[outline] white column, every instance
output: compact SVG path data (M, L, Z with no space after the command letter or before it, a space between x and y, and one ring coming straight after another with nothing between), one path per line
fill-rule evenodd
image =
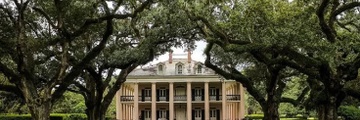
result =
M174 120L174 87L172 82L170 82L169 85L169 115L170 113L169 118L170 120Z
M156 83L152 83L152 88L151 86L152 91L152 95L151 100L152 100L151 107L151 116L152 120L156 120Z
M204 99L205 104L203 105L205 105L204 107L205 111L204 109L205 115L205 120L209 120L210 118L210 111L209 96L209 84L210 83L206 82L204 84L205 98L204 96L205 101Z
M222 84L222 113L223 119L221 120L227 120L228 118L227 119L228 112L227 114L226 100L226 85L225 80Z
M127 120L128 118L128 113L127 104L125 104L124 107L125 115L125 119Z
M240 118L244 118L245 116L245 101L244 97L245 93L244 95L244 90L243 86L239 83L239 87L240 97L240 104L239 105L240 109L239 107L240 112L239 116Z
M124 104L123 108L124 106L124 112L125 116L124 114L124 119L128 119L128 113L127 104ZM127 96L128 94L128 89L126 85L124 87L124 95Z
M133 115L133 106L131 105L129 106L130 112L130 119L132 119Z
M120 101L121 99L120 98L122 94L121 95L122 91L122 87L121 86L118 92L117 90L116 97L116 119L122 119L122 114L123 110L121 109L122 107L122 102Z
M191 90L191 82L187 82L187 120L191 120L192 116L192 100L191 97L192 99Z
M138 88L138 83L135 83L134 88L134 94L133 92L134 98L134 107L133 116L133 120L138 120L139 116L138 111L139 113L139 88L138 90L139 86Z

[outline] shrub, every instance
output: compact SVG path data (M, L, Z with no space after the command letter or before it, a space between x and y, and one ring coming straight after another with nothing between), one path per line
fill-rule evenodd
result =
M87 118L86 114L77 113L65 114L59 114L55 113L50 115L50 120L87 120ZM30 114L0 114L0 120L32 120L32 118ZM116 119L114 117L106 116L106 120L112 120Z
M359 109L354 106L340 106L338 110L338 115L343 117L347 120L360 120L360 109Z

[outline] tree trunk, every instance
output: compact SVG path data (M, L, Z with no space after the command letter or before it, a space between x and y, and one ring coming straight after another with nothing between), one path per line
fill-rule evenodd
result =
M330 93L330 95L328 92L328 94L325 101L320 102L318 106L317 107L318 120L337 120L337 106L338 108L337 101L338 103L337 99L339 99L335 96L337 95L334 95Z
M92 108L87 108L86 112L87 116L87 119L90 120L105 120L105 112L101 112L98 108L99 107L94 107L91 109Z
M279 117L278 107L279 109L279 104L280 103L276 102L267 101L266 107L265 105L263 108L264 116L263 120L277 120L281 119Z
M38 102L36 103L30 103L26 104L30 107L28 107L30 111L31 115L33 119L34 120L50 120L50 114L51 102L49 101L43 101L42 103L40 99L36 99L38 100L34 100Z
M106 112L107 111L102 111L100 106L102 105L95 105L93 106L87 106L86 112L87 118L89 120L105 120Z
M317 107L318 116L318 120L337 120L337 109L336 104L321 104L323 105L319 105L318 109Z

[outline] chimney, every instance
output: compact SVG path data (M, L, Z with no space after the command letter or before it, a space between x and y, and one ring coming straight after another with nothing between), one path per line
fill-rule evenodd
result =
M173 51L171 49L169 52L169 60L168 60L171 65L172 62L172 55Z
M187 59L188 57L188 63L191 63L192 59L191 58L191 51L192 50L188 49L188 54Z

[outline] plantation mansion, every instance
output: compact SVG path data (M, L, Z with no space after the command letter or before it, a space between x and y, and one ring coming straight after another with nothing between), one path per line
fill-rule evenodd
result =
M127 77L127 81L122 85L116 96L116 118L119 120L241 120L244 116L244 101L243 97L244 93L244 89L242 85L232 80L225 80L214 73L211 69L207 68L200 62L192 60L190 51L187 55L175 54L173 55L170 51L168 60L164 62L160 62L155 65L150 65L149 67L136 69ZM175 58L175 56L182 56L185 58Z

